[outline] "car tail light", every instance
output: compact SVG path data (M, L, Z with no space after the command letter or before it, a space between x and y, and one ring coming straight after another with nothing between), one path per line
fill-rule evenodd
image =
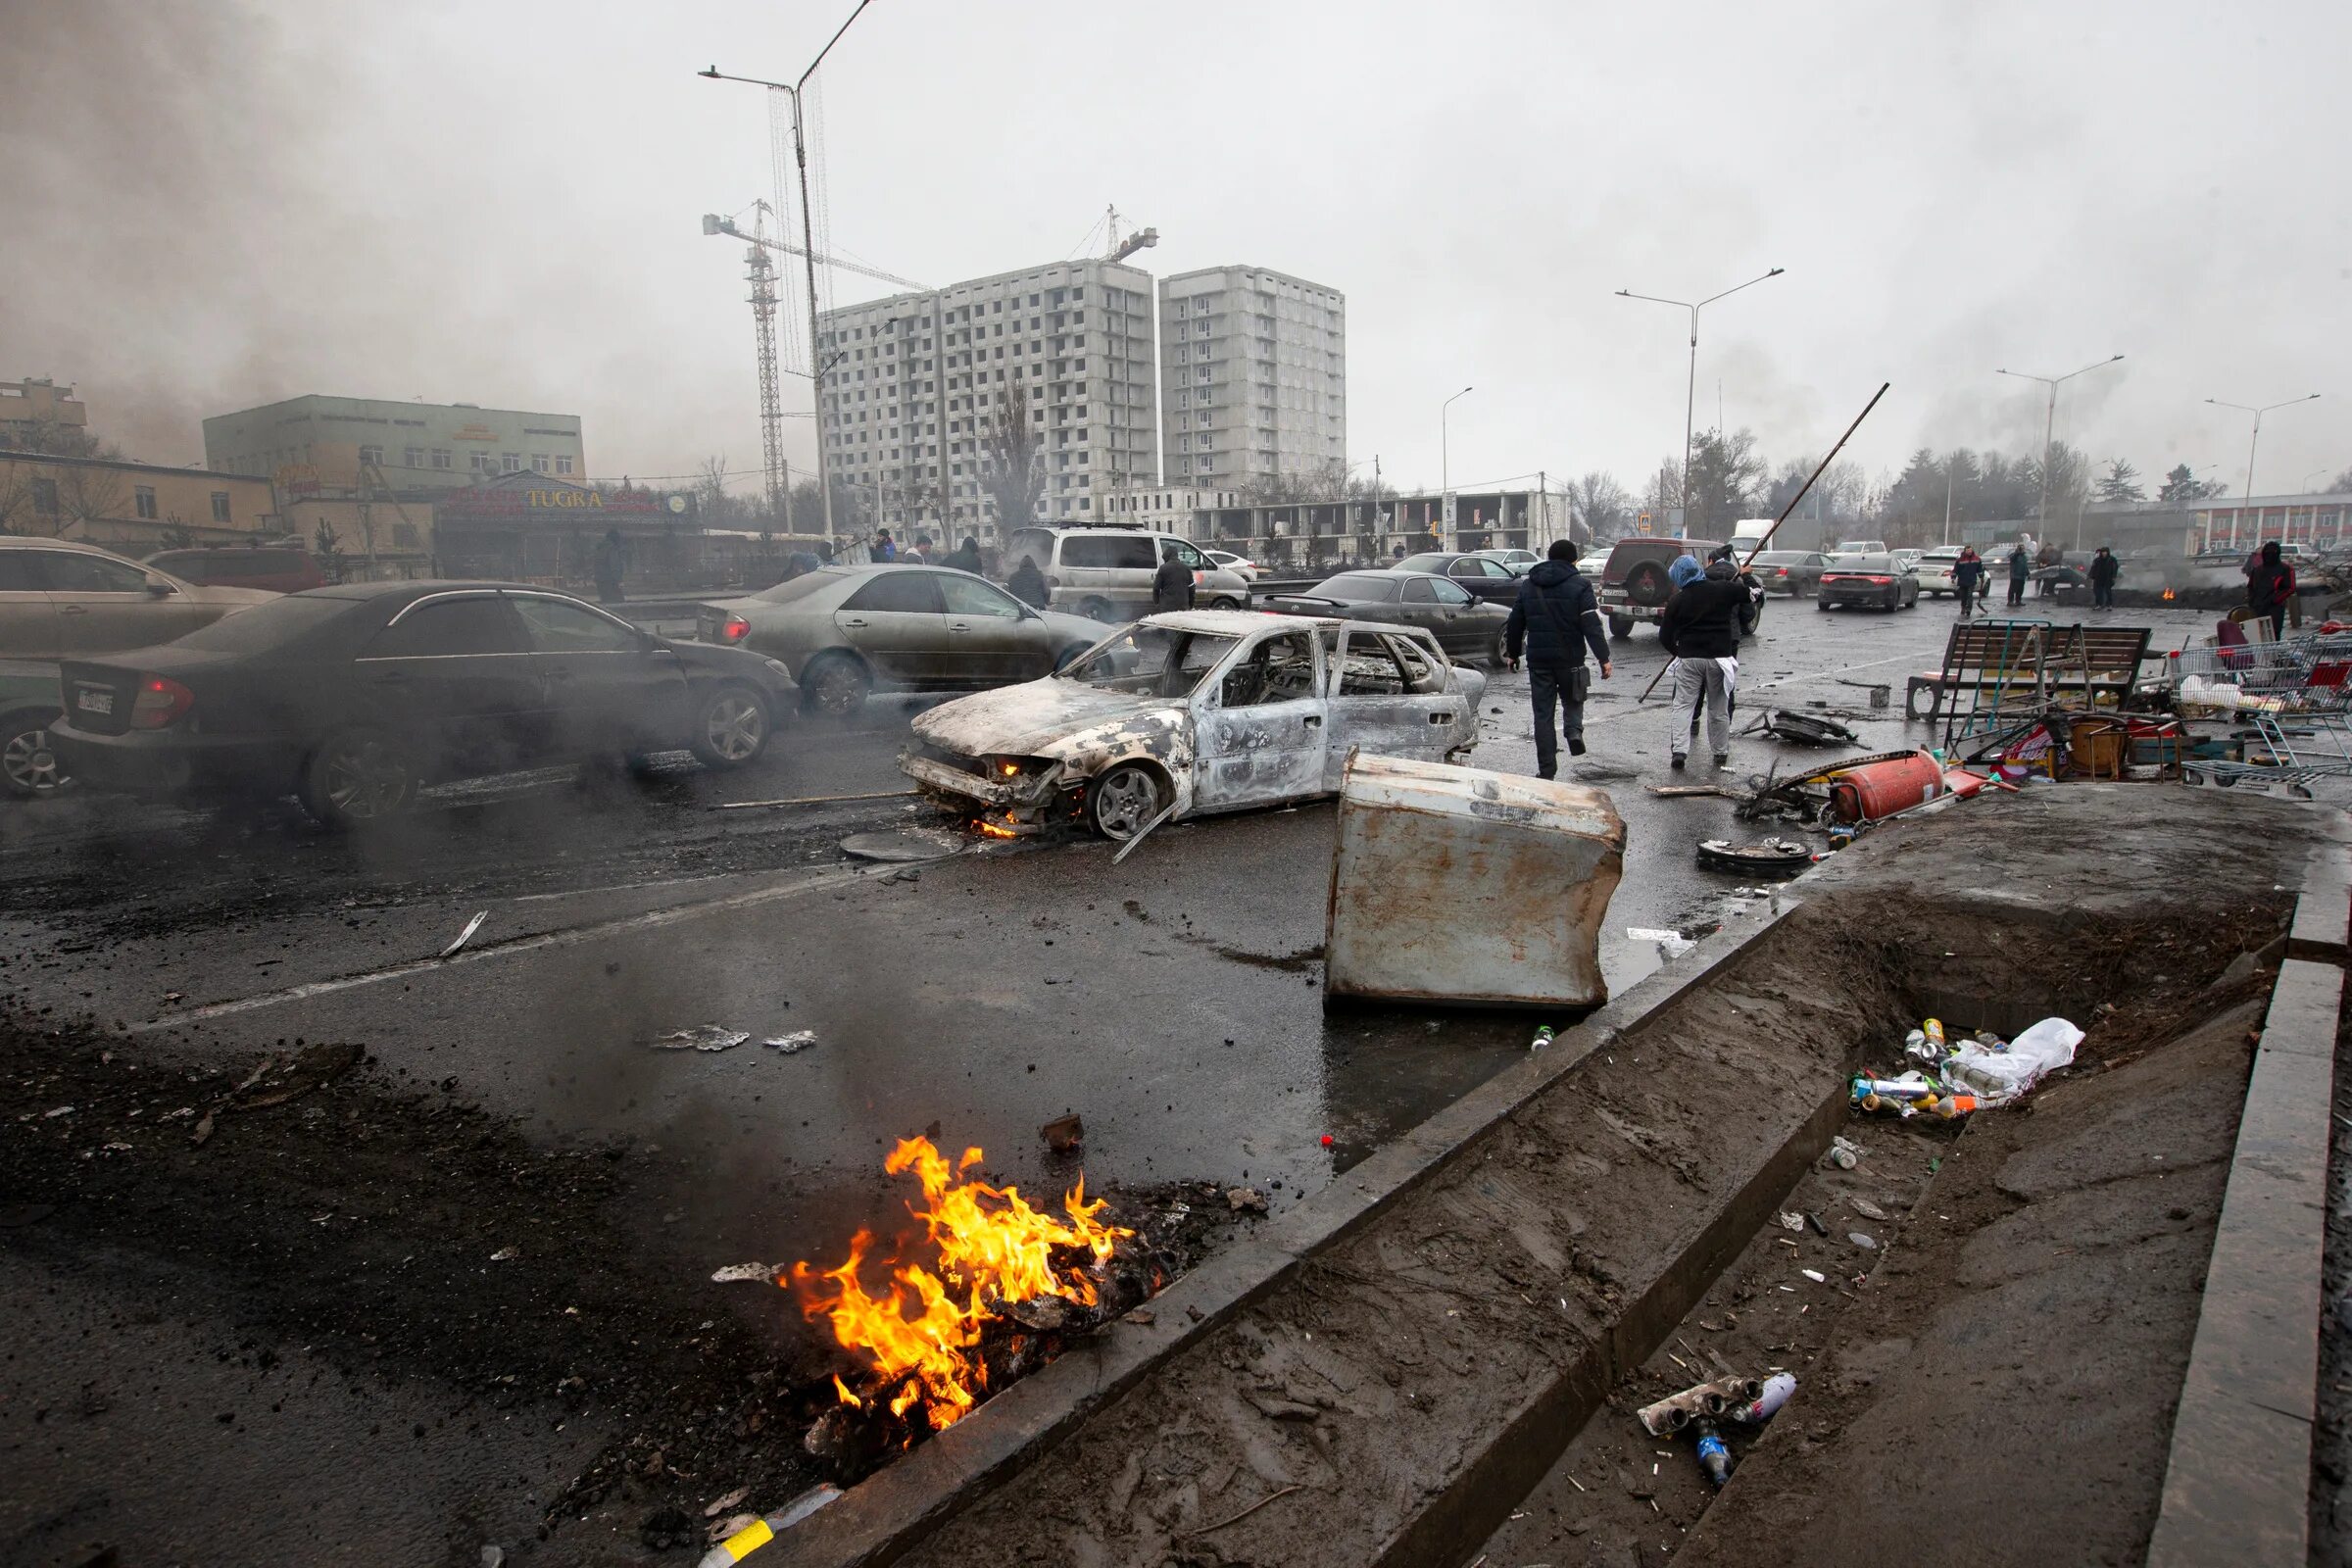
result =
M133 728L156 729L167 727L187 713L195 704L195 695L181 683L156 675L141 675L129 721Z
M1891 576L1873 575L1863 579L1875 585L1888 585L1894 580Z
M732 614L717 625L718 640L724 643L739 643L747 637L751 628L748 619L738 614Z

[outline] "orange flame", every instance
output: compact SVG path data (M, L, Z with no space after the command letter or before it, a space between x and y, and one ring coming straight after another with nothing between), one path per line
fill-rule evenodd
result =
M983 1329L999 1305L1053 1295L1089 1306L1098 1298L1092 1282L1075 1269L1057 1274L1051 1260L1055 1248L1088 1250L1097 1264L1109 1259L1118 1241L1135 1233L1099 1219L1106 1202L1085 1200L1082 1182L1062 1200L1066 1220L1034 1210L1014 1188L1000 1189L961 1177L984 1158L979 1148L968 1148L954 1167L926 1138L903 1139L885 1162L890 1175L914 1172L925 1194L923 1205L907 1204L937 1254L937 1269L911 1262L895 1266L883 1295L868 1294L858 1275L874 1239L859 1230L843 1264L821 1272L797 1262L791 1272L808 1317L827 1316L838 1343L869 1361L896 1416L920 1403L933 1431L953 1424L979 1402L987 1374L978 1352ZM863 1402L836 1376L835 1389L844 1403L862 1408Z
M2166 587L2162 592L2162 600L2167 601L2171 601L2177 598L2175 590L2170 587Z
M980 834L993 838L1009 839L1019 837L1017 831L1010 827L983 819L976 819L973 825Z

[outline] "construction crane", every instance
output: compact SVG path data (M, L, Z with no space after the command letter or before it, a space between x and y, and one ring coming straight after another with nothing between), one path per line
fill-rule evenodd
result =
M1118 234L1119 216L1112 205L1106 209L1105 222L1108 245L1103 260L1114 263L1122 262L1140 249L1156 246L1160 238L1155 227L1147 227L1132 234L1122 242Z
M770 514L781 519L785 533L791 533L789 464L783 454L780 368L775 337L778 275L770 251L803 257L813 254L766 234L766 220L775 214L763 198L753 203L754 228L747 233L729 217L707 213L702 220L703 233L740 238L748 242L746 278L752 284L749 299L754 311L760 386L764 486ZM910 289L923 289L925 285L873 269L818 254L812 257L818 264L855 272Z

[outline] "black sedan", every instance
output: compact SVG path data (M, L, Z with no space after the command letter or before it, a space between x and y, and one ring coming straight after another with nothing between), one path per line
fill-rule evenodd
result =
M1756 554L1748 569L1767 594L1787 594L1792 597L1802 597L1816 592L1830 559L1824 553L1789 550L1767 550Z
M1446 576L1479 599L1508 605L1515 601L1523 571L1489 556L1474 554L1428 552L1405 558L1390 569L1401 572L1433 573Z
M342 585L287 595L168 644L102 662L69 662L61 665L63 719L49 731L58 754L86 788L271 798L294 793L311 815L332 827L368 823L406 809L422 785L574 760L637 761L657 751L689 750L709 767L741 767L762 755L776 714L798 695L780 663L744 650L664 641L570 596L514 584L400 582Z
M1917 572L1886 554L1867 555L1840 555L1833 560L1822 575L1817 590L1817 609L1823 612L1841 607L1871 607L1890 612L1916 606L1921 595Z
M1478 600L1450 577L1399 568L1340 572L1301 594L1275 597L1261 602L1260 608L1274 612L1317 616L1343 615L1351 619L1411 626L1432 633L1449 657L1481 659L1501 663L1503 635L1509 612L1506 606Z

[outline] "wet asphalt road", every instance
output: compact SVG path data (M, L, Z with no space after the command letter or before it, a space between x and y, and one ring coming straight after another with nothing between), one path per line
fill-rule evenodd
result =
M887 1143L937 1122L944 1140L984 1146L993 1169L1033 1182L1054 1179L1035 1128L1069 1109L1087 1118L1087 1173L1097 1184L1186 1177L1268 1186L1279 1204L1315 1186L1514 1058L1538 1019L1323 1006L1319 954L1330 843L1329 805L1176 825L1114 869L1104 845L986 846L908 875L843 861L845 834L942 820L931 806L897 798L773 808L717 809L735 801L899 790L893 760L917 700L884 699L854 727L791 731L774 760L740 775L708 775L686 761L659 780L584 789L564 775L528 776L452 792L395 833L351 840L312 830L291 808L225 820L83 796L8 809L0 840L10 989L24 1008L83 1012L195 1054L327 1038L364 1042L386 1064L558 1135L630 1133L697 1151L714 1173L811 1194L876 1187ZM1655 949L1623 940L1627 926L1692 926L1719 917L1738 881L1695 868L1696 840L1740 832L1722 799L1656 800L1645 784L1709 780L1703 741L1690 774L1669 774L1662 703L1635 701L1664 660L1642 628L1589 710L1590 755L1568 770L1608 791L1630 827L1626 876L1609 916L1604 967L1618 989L1656 965ZM1933 737L1901 719L1903 677L1935 663L1953 612L1944 601L1895 614L1817 613L1809 602L1775 601L1742 662L1742 712L1827 702L1874 751ZM1496 674L1483 709L1482 766L1533 771L1524 676ZM786 1204L743 1218L757 1256L827 1245L838 1219L829 1203ZM788 1055L751 1044L723 1054L649 1050L650 1037L707 1020L766 1035L813 1029L815 1048ZM1753 737L1734 744L1734 777L1780 759L1823 757ZM477 909L487 916L468 951L446 964L431 959ZM2168 648L2207 617L2146 614ZM1841 680L1891 685L1887 710Z

